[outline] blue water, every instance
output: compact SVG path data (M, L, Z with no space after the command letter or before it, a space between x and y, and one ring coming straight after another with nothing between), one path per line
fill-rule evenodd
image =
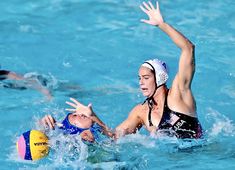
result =
M133 106L144 100L138 88L138 68L143 61L150 58L157 57L167 62L170 69L170 76L169 87L177 67L179 51L165 34L153 27L140 23L140 19L146 17L138 7L141 1L123 0L42 0L38 1L28 0L11 0L7 1L0 1L0 60L1 68L11 70L21 74L27 73L46 76L49 81L49 87L53 93L53 100L49 101L39 92L33 89L21 90L9 89L0 87L0 116L0 131L1 135L0 144L0 169L29 169L33 168L44 169L173 169L198 169L202 170L213 169L235 169L235 115L235 50L235 4L234 0L195 1L179 0L175 1L165 0L158 0L165 20L182 32L196 45L196 71L193 82L192 89L197 102L198 115L206 134L205 140L195 141L196 147L189 142L168 138L158 138L149 136L145 130L141 130L138 134L121 139L115 144L109 142L95 148L90 148L81 142L79 138L71 139L68 144L62 136L56 136L52 131L52 150L46 158L33 162L23 161L18 158L15 145L18 136L27 130L37 128L37 121L46 114L51 114L59 120L65 115L66 101L70 97L74 97L85 104L92 102L94 110L107 125L114 129L126 117ZM62 141L59 146L56 141Z

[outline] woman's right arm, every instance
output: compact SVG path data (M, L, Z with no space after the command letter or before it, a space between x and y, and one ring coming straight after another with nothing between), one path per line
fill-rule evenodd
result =
M129 114L128 118L121 123L121 124L116 127L115 132L115 138L117 139L121 137L121 136L125 136L125 135L134 133L139 129L142 127L142 122L140 117L139 116L140 105L137 105Z

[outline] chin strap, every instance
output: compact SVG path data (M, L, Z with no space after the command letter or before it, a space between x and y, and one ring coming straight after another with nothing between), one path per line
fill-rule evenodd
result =
M145 99L145 102L144 100L143 104L147 102L149 108L148 117L149 122L149 126L153 126L153 124L151 118L151 114L153 107L153 106L157 104L155 101L153 96L154 96L158 88L164 85L164 84L161 85L157 87L157 84L153 94L149 97Z

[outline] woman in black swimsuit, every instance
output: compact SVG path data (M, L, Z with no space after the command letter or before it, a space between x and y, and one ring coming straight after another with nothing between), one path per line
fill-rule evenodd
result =
M166 82L168 78L167 68L165 63L157 59L152 60L148 60L142 64L139 70L139 82L140 88L144 96L147 98L145 102L134 107L127 119L122 122L116 129L116 138L128 134L134 133L143 126L151 133L162 132L166 132L164 133L171 136L173 135L179 138L200 138L202 135L202 129L197 117L196 108L196 104L191 89L191 85L195 69L195 64L194 53L195 47L187 38L164 21L161 14L158 3L156 3L156 7L150 2L146 3L144 2L140 7L142 11L148 15L149 19L147 20L143 19L142 22L153 26L162 30L165 34L169 36L176 46L180 48L181 52L178 71L172 83L172 87L168 89L166 86Z

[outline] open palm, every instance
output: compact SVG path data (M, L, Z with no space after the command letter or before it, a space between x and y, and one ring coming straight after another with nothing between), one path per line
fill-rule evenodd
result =
M71 98L69 99L73 102L70 102L66 101L66 103L74 108L75 109L65 109L68 111L76 113L82 115L89 117L92 116L93 113L92 109L92 105L90 104L87 105L89 106L86 106L82 104L75 99L73 98Z
M150 20L142 19L140 20L143 22L151 25L158 26L162 23L164 22L160 11L158 2L156 2L156 9L151 2L148 2L148 4L145 2L144 1L142 5L140 5L141 10L148 15L149 19Z

